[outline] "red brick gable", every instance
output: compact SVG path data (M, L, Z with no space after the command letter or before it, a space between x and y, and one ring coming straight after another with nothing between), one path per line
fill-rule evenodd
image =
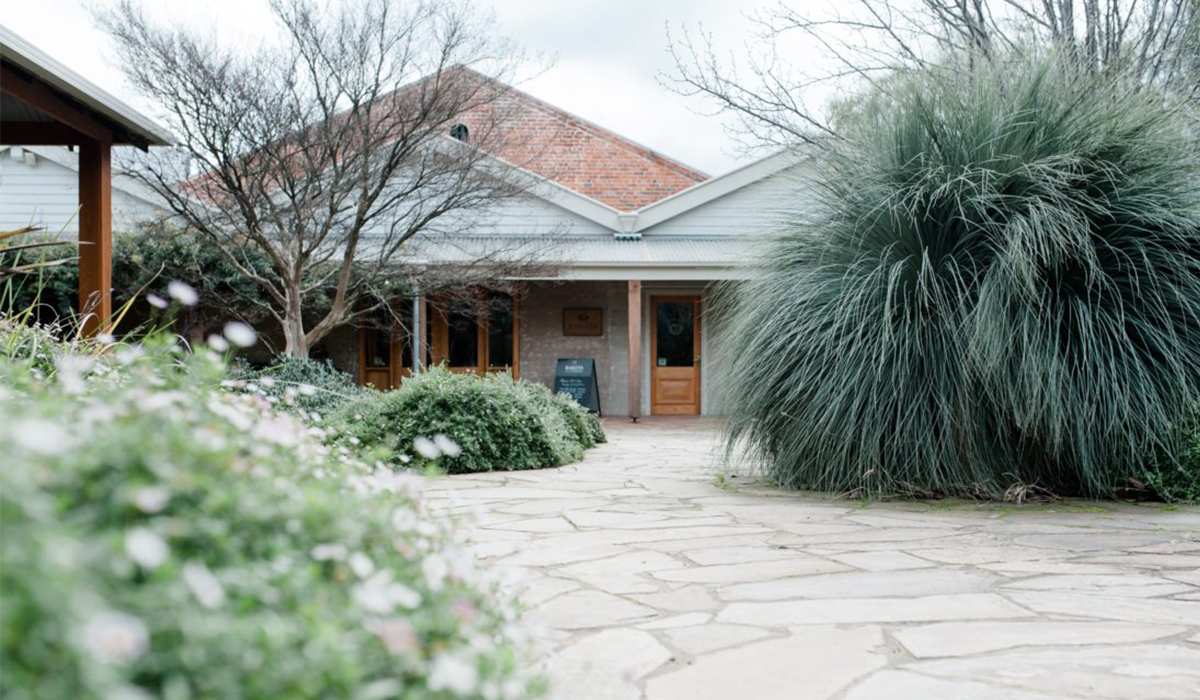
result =
M496 155L559 184L622 211L636 210L706 180L708 176L588 121L557 108L517 89L505 88L506 92L487 107L504 116L497 127L506 133L498 142ZM470 127L476 120L476 115L466 114L462 121Z

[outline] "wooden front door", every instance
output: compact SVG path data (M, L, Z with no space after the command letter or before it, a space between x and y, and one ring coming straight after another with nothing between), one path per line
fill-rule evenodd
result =
M699 415L701 407L700 299L698 295L680 296L652 296L650 314L651 346L651 413L657 415Z

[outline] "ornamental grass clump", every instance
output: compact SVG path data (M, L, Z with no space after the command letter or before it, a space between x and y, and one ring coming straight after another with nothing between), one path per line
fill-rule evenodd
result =
M1152 91L1133 92L1117 78L1089 75L1058 56L1034 60L1015 58L897 77L848 111L841 140L819 158L815 208L787 223L765 253L762 276L731 291L726 300L728 367L726 382L729 445L746 447L780 483L794 487L864 494L949 494L1000 497L1013 485L1036 486L1062 494L1106 496L1153 451L1177 455L1179 429L1200 387L1200 148L1174 107Z
M6 450L0 488L0 695L14 700L144 698L274 699L279 698L522 699L538 694L538 684L522 673L521 636L511 604L497 596L498 583L475 566L471 553L454 545L451 520L433 517L422 504L419 476L364 461L351 449L333 446L325 430L275 410L262 396L221 389L225 367L219 356L203 350L191 357L172 342L151 342L60 362L50 379L30 371L35 360L0 360L0 442Z

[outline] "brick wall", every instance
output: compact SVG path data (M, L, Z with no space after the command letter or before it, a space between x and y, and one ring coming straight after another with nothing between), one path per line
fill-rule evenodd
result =
M559 284L537 284L527 286L521 297L521 326L520 330L521 378L553 387L557 358L592 358L596 362L601 408L605 415L627 414L627 288L625 282L570 282ZM563 310L567 308L601 308L604 315L602 336L563 336Z

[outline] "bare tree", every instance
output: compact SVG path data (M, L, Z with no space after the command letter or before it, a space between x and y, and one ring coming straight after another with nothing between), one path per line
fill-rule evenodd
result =
M475 214L526 192L530 182L509 175L513 169L490 154L502 152L505 84L523 59L508 42L490 36L486 15L458 0L357 0L319 5L307 0L270 0L281 30L278 39L248 49L233 48L195 30L158 25L129 0L124 0L98 18L116 41L118 60L134 87L160 105L181 146L176 151L142 156L130 172L156 191L191 232L220 249L237 271L263 288L266 311L282 326L286 353L300 357L336 327L374 313L411 289L423 270L446 270L427 259L438 238L470 228ZM530 248L475 250L475 258L455 261L458 282L475 283L531 263ZM414 240L425 240L425 253L409 250Z
M679 94L703 96L715 102L718 111L735 117L734 132L746 147L790 145L798 141L813 143L836 133L827 109L805 102L805 95L826 87L842 91L875 84L895 72L926 67L935 62L985 60L999 52L1051 45L1066 53L1081 70L1121 72L1138 85L1155 85L1179 96L1200 113L1200 0L846 0L830 1L822 9L807 1L795 8L783 2L750 15L756 29L743 62L721 56L709 33L686 28L669 39L676 74L662 77L665 85ZM789 45L816 46L826 57L820 72L795 67L783 58Z

